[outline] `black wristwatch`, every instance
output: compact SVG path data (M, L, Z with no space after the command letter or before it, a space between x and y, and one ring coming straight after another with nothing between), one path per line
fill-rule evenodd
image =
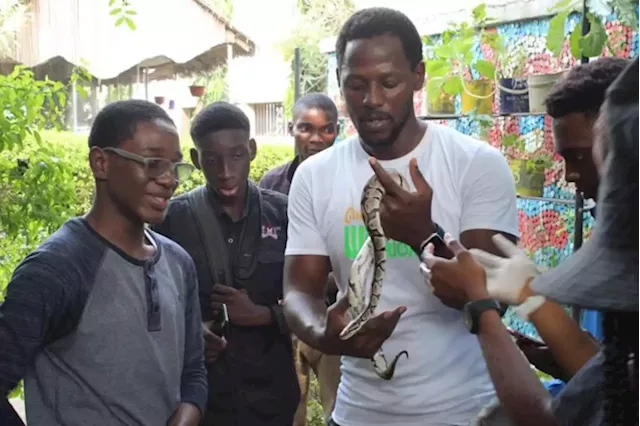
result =
M431 243L433 244L436 252L443 248L447 248L446 244L444 240L445 233L444 229L434 222L435 232L429 236L426 240L422 242L420 246L418 255L421 256L425 249L428 244Z
M480 325L479 320L482 313L487 310L492 309L496 310L501 317L504 313L504 307L499 302L494 299L482 299L474 301L465 304L463 310L465 323L467 327L472 334L478 334Z

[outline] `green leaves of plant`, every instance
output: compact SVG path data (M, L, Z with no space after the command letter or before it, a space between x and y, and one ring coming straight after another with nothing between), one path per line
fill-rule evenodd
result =
M546 43L546 47L556 56L560 55L564 43L565 35L565 23L569 15L570 11L561 11L550 20Z
M604 47L607 40L607 36L605 28L600 18L591 13L587 13L587 18L590 24L590 32L580 39L580 46L582 55L586 57L596 57L601 55Z
M484 59L480 59L475 62L474 67L478 72L479 74L488 79L493 80L495 79L496 71L494 64Z
M639 27L638 16L636 9L638 6L638 0L610 0L610 3L616 15L622 24L631 27L631 30L638 31Z

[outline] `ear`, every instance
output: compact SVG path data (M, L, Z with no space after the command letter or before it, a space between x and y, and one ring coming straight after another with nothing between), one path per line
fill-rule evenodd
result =
M252 161L255 159L257 152L257 147L256 142L254 138L250 138L249 141L250 157L250 161Z
M199 160L199 154L196 148L191 148L190 150L190 154L191 160L194 166L199 170L201 170L201 166Z
M421 61L417 66L415 70L416 78L415 84L414 87L414 91L418 91L423 89L424 88L425 80L425 66L424 61Z
M89 154L89 161L91 169L96 180L102 181L107 180L108 176L108 161L107 154L101 149L97 147L91 147Z
M290 121L287 126L288 132L290 136L294 136L293 133L293 123L294 122Z
M336 135L339 135L341 130L341 127L340 122L337 122L336 125Z

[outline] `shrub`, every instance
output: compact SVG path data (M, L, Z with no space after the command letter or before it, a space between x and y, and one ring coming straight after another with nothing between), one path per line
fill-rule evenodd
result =
M28 138L21 149L3 150L0 154L0 299L14 269L23 258L69 218L86 213L92 204L94 183L88 163L87 135L64 132L46 131L42 133L43 144L39 144ZM258 181L266 171L291 159L293 155L293 147L285 145L262 145L250 170L250 179ZM188 180L180 185L178 192L183 192L204 183L202 172L196 171ZM189 150L193 145L189 138L184 138L183 147L185 158L189 158Z

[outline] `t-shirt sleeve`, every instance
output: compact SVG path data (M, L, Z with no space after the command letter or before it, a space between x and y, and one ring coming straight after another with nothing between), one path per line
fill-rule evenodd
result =
M303 163L296 171L292 180L288 201L288 237L285 255L318 255L327 256L328 252L327 247L317 220L317 212L315 208L312 188L311 184L312 178L309 167Z
M487 229L510 234L518 237L519 235L515 185L512 173L506 160L498 150L487 145L481 147L475 155L470 164L463 180L462 191L462 208L460 228L460 232L476 229Z
M74 309L72 301L74 297L73 280L48 256L35 252L28 256L16 269L7 288L6 296L0 307L0 399L12 390L22 378L38 353L48 342L56 339L72 328L80 315L81 305ZM63 264L65 259L56 259Z

